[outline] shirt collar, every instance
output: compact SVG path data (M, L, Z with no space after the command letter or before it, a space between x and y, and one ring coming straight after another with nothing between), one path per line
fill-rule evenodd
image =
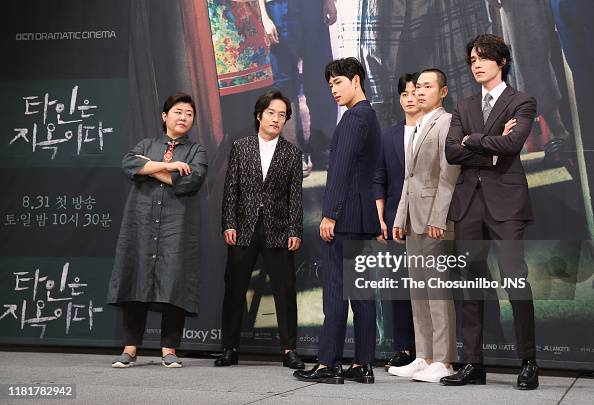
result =
M417 125L417 131L419 131L428 123L438 110L439 110L444 107L439 107L424 115Z
M493 106L497 100L501 95L504 91L506 89L507 85L503 80L502 82L489 91L487 91L483 86L482 89L482 96L481 101L484 100L486 93L489 93L493 98L492 100Z
M277 145L280 135L275 138L275 139L268 141L264 139L258 133L258 138L259 144L261 144L266 145L272 147Z
M189 139L188 135L187 134L177 138L176 137L175 141L180 144L185 144ZM168 134L163 134L161 138L161 142L165 144L174 139L166 135Z

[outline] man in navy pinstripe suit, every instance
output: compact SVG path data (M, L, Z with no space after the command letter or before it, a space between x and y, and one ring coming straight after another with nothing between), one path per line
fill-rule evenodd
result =
M374 174L381 148L381 129L374 110L365 96L364 84L365 72L360 62L354 58L334 60L326 66L325 75L337 104L348 108L335 129L331 143L329 164L320 230L320 236L323 241L322 254L322 273L324 321L318 356L319 363L312 370L299 370L294 373L295 378L305 381L343 384L345 379L365 383L374 383L372 367L375 353L376 335L375 320L375 301L354 300L350 302L354 315L355 341L355 358L350 368L343 373L340 363L343 351L349 302L343 299L343 240L373 239L380 234L380 225L375 203L373 189Z

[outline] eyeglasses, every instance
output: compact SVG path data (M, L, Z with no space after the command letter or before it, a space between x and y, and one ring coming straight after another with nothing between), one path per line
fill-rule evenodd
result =
M273 110L269 109L265 109L264 114L269 118L278 117L279 120L284 121L286 120L287 116L285 112L277 112Z

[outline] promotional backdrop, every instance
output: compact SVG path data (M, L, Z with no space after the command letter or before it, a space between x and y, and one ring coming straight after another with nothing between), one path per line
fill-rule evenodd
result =
M201 351L220 351L220 322L226 249L221 233L221 199L228 154L233 140L254 135L252 111L257 96L275 86L292 99L294 116L287 124L283 136L304 150L304 239L297 260L300 353L315 354L323 321L318 232L326 174L329 141L342 111L335 105L323 76L324 64L337 57L355 56L364 63L368 74L367 93L384 129L401 119L396 87L399 75L437 66L448 75L449 95L445 105L450 112L460 99L479 91L465 62L465 44L480 33L491 32L503 36L512 48L512 72L509 84L536 97L539 113L522 156L528 179L535 216L525 238L549 243L526 243L530 278L538 287L536 303L538 358L543 366L594 370L594 246L591 241L594 230L590 192L594 176L592 80L585 75L594 68L593 39L594 4L587 0L335 0L147 0L39 1L6 2L2 15L0 82L0 190L0 344L118 347L120 343L119 312L104 303L125 200L131 184L121 171L121 156L142 138L161 135L160 110L166 97L180 90L192 94L198 110L191 136L207 147L209 158L208 178L201 190L202 238L201 262L195 264L201 280L199 317L187 319L181 349ZM273 300L267 275L258 263L248 292L241 351L276 353L280 351ZM488 364L516 364L511 308L504 295L490 307L486 321L485 354ZM391 353L393 325L389 302L377 299L378 359ZM158 348L160 318L151 314L145 345ZM565 290L564 299L551 299L543 289ZM345 356L353 355L353 334L348 330ZM270 42L275 30L280 41Z

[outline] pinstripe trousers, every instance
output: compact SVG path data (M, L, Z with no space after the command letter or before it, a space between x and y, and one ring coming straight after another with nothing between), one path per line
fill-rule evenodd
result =
M322 242L322 269L323 303L324 319L318 356L319 363L329 366L333 366L341 361L343 353L349 304L349 300L343 299L343 240L368 239L366 234L336 233L331 243ZM354 364L372 364L375 356L376 334L376 311L375 300L352 300L350 303L354 316L355 351Z

